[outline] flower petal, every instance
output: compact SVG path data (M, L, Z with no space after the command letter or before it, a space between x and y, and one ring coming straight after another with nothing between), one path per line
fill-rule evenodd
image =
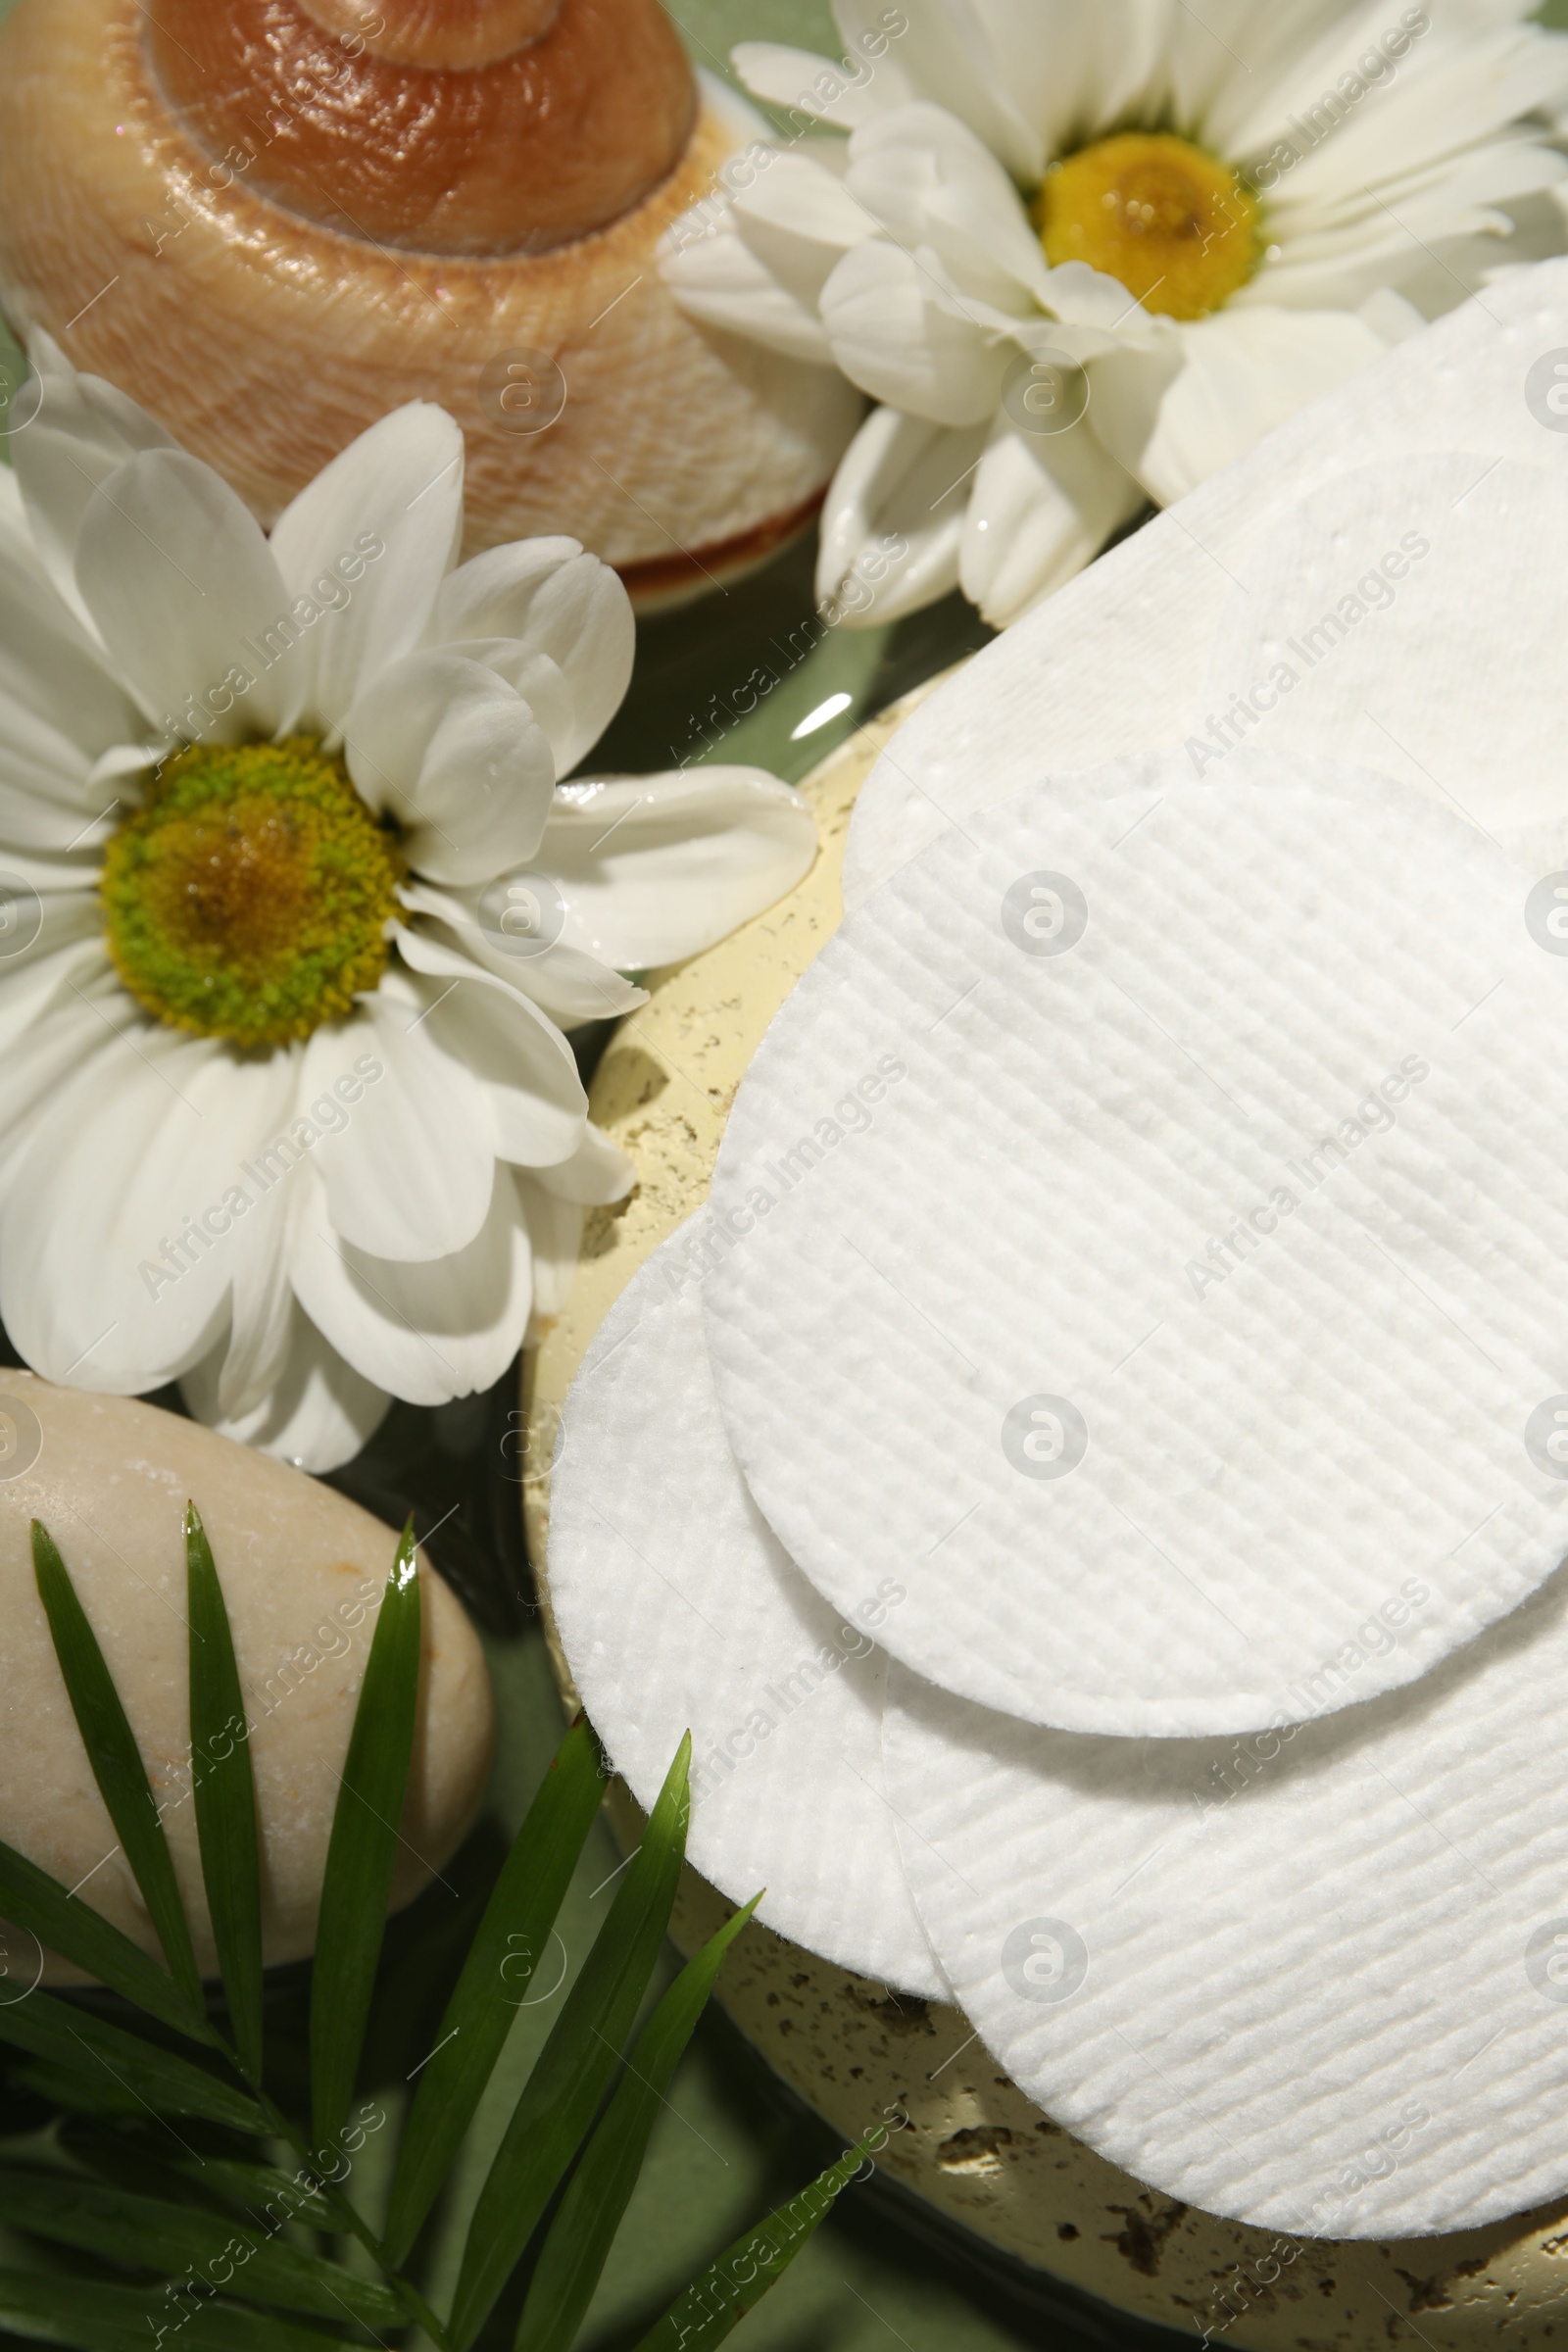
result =
M42 760L74 796L92 760L140 729L136 710L106 666L100 646L46 583L34 558L14 475L0 466L0 774L25 740L27 759Z
M101 909L95 893L89 890L28 894L24 876L13 882L0 873L0 1052L6 1051L73 982L83 982L93 967L106 965Z
M537 1182L519 1173L515 1182L528 1232L532 1263L532 1301L523 1346L531 1348L541 1344L550 1323L565 1309L575 1273L584 1222L583 1206L547 1191Z
M134 457L101 482L82 515L76 549L76 582L91 617L121 674L155 726L218 741L234 741L249 731L284 731L297 713L303 680L298 671L266 670L251 641L264 635L285 603L282 583L261 528L233 491L209 467L182 452L158 450ZM209 704L226 684L228 710L215 712ZM253 684L236 696L234 673L247 678L257 671Z
M538 846L556 776L550 747L527 703L490 669L456 654L427 650L407 656L373 680L351 709L344 726L346 763L354 783L371 808L392 814L403 828L405 847L413 866L440 882L473 882L528 861Z
M831 363L832 349L815 310L784 283L745 237L731 210L715 222L697 228L697 216L689 213L674 224L660 249L661 270L675 300L689 316L723 332L741 334L787 358L817 364Z
M350 444L291 503L272 529L270 547L290 599L308 598L320 609L320 621L308 623L304 708L320 723L339 725L362 688L389 663L418 645L443 580L456 558L463 528L464 442L457 424L442 409L416 401L390 413Z
M430 1260L466 1246L482 1224L490 1203L496 1137L481 1085L431 1039L425 1024L438 988L392 970L351 1022L318 1030L307 1048L300 1102L316 1133L310 1142L332 1226L345 1241L382 1259ZM364 1078L363 1094L350 1104L337 1092L338 1081L352 1073Z
M1181 329L1184 366L1167 388L1159 389L1158 356L1126 351L1093 365L1096 431L1158 502L1167 506L1248 450L1275 425L1380 355L1386 346L1370 325L1350 313L1273 310L1236 307Z
M970 0L906 0L901 12L907 25L872 70L879 78L886 76L890 63L914 95L938 101L965 124L1017 180L1028 185L1040 179L1047 158L1039 130L1019 110L989 34L984 12ZM863 0L836 0L835 12L841 33L852 52L864 48L887 26L886 11Z
M836 265L821 293L821 313L838 366L857 384L875 399L936 422L956 426L988 420L997 407L1004 367L1014 354L1001 338L968 315L943 284L933 254L907 252L877 239L853 249Z
M181 1381L181 1395L194 1417L222 1435L287 1461L307 1472L321 1476L351 1460L373 1436L390 1407L392 1396L342 1358L291 1298L282 1366L274 1386L262 1401L240 1412L226 1412L220 1401L217 1349Z
M559 1029L524 994L477 967L468 957L426 935L401 929L396 938L405 961L420 973L430 1006L425 1025L434 1046L467 1073L484 1094L494 1122L494 1151L502 1159L534 1167L548 1167L566 1160L581 1147L587 1104L574 1054Z
M497 1165L489 1213L476 1236L460 1252L421 1263L386 1261L356 1249L331 1230L320 1189L305 1210L294 1251L292 1282L301 1305L328 1342L363 1377L416 1404L438 1404L491 1386L507 1368L522 1343L531 1298L530 1252L521 1206L510 1168Z
M847 193L882 223L894 242L906 250L928 248L937 254L956 287L1018 314L1042 300L1049 276L1045 256L1012 180L984 144L943 106L920 103L878 118L851 139Z
M1047 437L1020 433L1005 422L997 431L976 473L965 518L960 564L960 586L993 627L1004 628L1091 562L1115 528L1146 502L1142 486L1098 443L1087 416L1066 431Z
M637 1180L634 1163L605 1134L590 1122L572 1157L553 1166L529 1171L534 1186L556 1199L583 1205L606 1205L625 1198Z
M828 57L770 41L747 41L736 44L730 52L734 69L749 91L772 104L848 130L870 117L869 88L859 87Z
M567 906L564 940L623 970L661 965L700 952L785 895L808 872L816 853L816 820L799 795L764 771L737 766L713 766L613 782L576 783L558 795L539 850L538 866L556 879Z
M428 631L433 643L480 639L517 639L530 656L546 658L563 680L569 696L569 713L559 720L541 706L535 712L549 739L558 776L567 774L600 736L619 707L630 680L635 651L635 628L629 597L616 572L569 538L537 538L495 548L464 564L445 581L436 600ZM523 677L503 668L519 693L530 694Z
M895 620L939 599L957 584L968 482L986 444L990 422L951 431L884 406L865 419L840 464L824 499L815 585L820 607L848 627L870 626Z
M648 1002L648 993L600 960L558 940L520 957L483 925L475 890L451 895L416 880L404 885L400 895L405 907L438 925L450 947L527 997L558 1024L567 1027L594 1020L619 1017ZM421 969L417 954L405 948L406 958ZM442 944L427 930L410 935Z
M57 1093L7 1178L0 1219L0 1310L18 1349L47 1378L103 1393L139 1393L185 1373L212 1349L226 1324L233 1264L228 1243L250 1206L240 1161L252 1136L270 1131L292 1097L295 1058L287 1054L254 1061L232 1055L216 1040L195 1039L144 1022L123 1024L120 1041L90 1059Z
M188 1382L204 1382L211 1366L216 1385L211 1410L198 1410L198 1418L211 1419L215 1413L226 1424L258 1413L286 1379L298 1313L288 1279L290 1223L301 1207L307 1187L274 1185L251 1209L234 1239L229 1330L225 1345L186 1377Z
M38 379L41 407L26 429L12 436L9 450L39 560L60 597L82 621L88 617L75 582L75 552L80 523L99 486L139 451L177 449L175 441L137 404L101 377L76 373L52 338L39 329L28 338L28 358Z

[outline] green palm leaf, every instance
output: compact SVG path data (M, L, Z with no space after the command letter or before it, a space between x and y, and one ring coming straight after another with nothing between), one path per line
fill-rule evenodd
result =
M95 2176L133 2193L184 2204L194 2203L206 2210L261 2218L273 2230L286 2218L325 2231L341 2231L347 2225L318 2191L301 2186L297 2178L272 2166L214 2154L210 2148L194 2156L183 2152L165 2127L147 2121L143 2111L141 2127L106 2127L96 2122L74 2122L59 2132L59 2145L72 2160L90 2169Z
M18 2045L83 2082L91 2108L95 2089L117 2087L155 2114L192 2115L249 2132L267 2133L272 2126L252 2098L190 2061L167 2051L66 2001L40 1991L24 2000L0 2006L0 2038Z
M213 2037L205 2016L200 1976L161 1819L134 1738L113 1681L57 1547L41 1522L32 1522L32 1544L35 1578L68 1693L98 1788L187 2008L181 2029L208 2040Z
M193 2268L209 2283L249 2301L280 2305L344 2323L353 2320L374 2327L396 2326L406 2317L399 2299L389 2288L271 2238L223 2216L97 2183L79 2175L44 2170L29 2172L0 2168L0 2208L8 2226L130 2266L177 2275Z
M619 2057L659 1957L685 1851L690 1736L684 1737L623 1885L522 2092L476 2205L464 2255L449 2335L458 2352L466 2352L509 2276L581 2141Z
M667 2086L711 1991L726 1952L753 1913L760 1895L734 1915L687 1965L663 1996L638 2039L617 2089L566 2189L544 2245L515 2339L515 2352L569 2352L634 2188Z
M87 1904L19 1852L0 1841L0 1915L32 1934L38 1940L165 2024L183 2032L192 2031L188 2000L167 1971Z
M27 1858L0 1844L0 1911L168 2027L212 2045L254 2088L41 1990L0 2008L0 2038L28 2054L15 2074L86 2120L67 2127L60 2146L87 2170L0 2168L0 2219L33 2236L138 2270L183 2273L157 2287L126 2287L51 2270L0 2270L0 2330L95 2352L136 2352L173 2331L183 2352L299 2352L416 2322L441 2352L467 2352L561 2183L576 2166L539 2254L515 2352L569 2352L634 2187L665 2091L749 1905L689 1963L652 2013L601 2121L594 2123L657 1967L684 1857L691 1740L682 1740L637 1853L516 2105L471 2218L452 2320L444 2325L399 2268L449 2174L579 1858L603 1792L598 1744L581 1720L567 1736L504 1866L448 2005L395 2171L384 2240L338 2186L303 2189L272 2166L187 2142L172 2116L293 2146L310 2166L303 2127L262 2090L262 1956L258 1821L242 1696L222 1590L195 1508L186 1524L191 1734L198 1844L235 2047L207 2022L188 1924L141 1758L108 1669L54 1544L35 1523L34 1567L66 1685L97 1782L171 1965L169 1973ZM384 1592L344 1764L323 1878L309 2019L310 2092L317 2146L336 2141L359 2067L384 1933L415 1731L421 1653L421 1606L412 1528L406 1528ZM779 2278L867 2154L861 2146L729 2249L664 2315L639 2352L709 2352ZM354 2236L380 2272L380 2281L278 2235L286 2221ZM222 2293L193 2294L203 2273Z
M226 1608L205 1532L194 1504L187 1507L185 1527L189 1627L189 1694L194 1804L205 1891L237 2051L243 2073L254 2082L260 2080L263 2054L262 2005L263 1952L257 1816L247 1721Z
M870 2146L865 2141L852 2148L814 2181L730 2244L710 2267L681 2293L636 2347L636 2352L708 2352L722 2341L774 2284L811 2237L838 2195L870 2157ZM886 2132L869 2134L885 2145Z
M158 2313L149 2288L106 2285L55 2275L0 2269L0 2325L40 2341L78 2348L78 2352L147 2352L158 2343ZM207 2301L188 2296L169 2303L166 2329L180 2352L319 2352L322 2345L349 2339L295 2324L223 2300Z
M509 1854L439 2029L434 2054L423 2069L401 2149L389 2203L385 2242L390 2260L403 2262L445 2178L515 2016L517 2004L544 1948L604 1792L599 1748L584 1719L579 1719L561 1745Z
M348 2107L364 2038L397 1854L401 1816L414 1739L420 1652L420 1605L412 1521L404 1532L383 1594L346 1756L326 1860L313 1976L310 2026L313 2125L317 2145L326 2146L336 2134Z

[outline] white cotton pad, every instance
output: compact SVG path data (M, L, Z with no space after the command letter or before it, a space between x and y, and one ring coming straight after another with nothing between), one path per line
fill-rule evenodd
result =
M1218 774L1234 744L1348 759L1386 771L1501 835L1538 829L1568 817L1568 669L1559 656L1568 636L1568 480L1514 462L1452 455L1417 458L1357 470L1320 487L1272 523L1247 561L1244 582L1223 599L1204 684L1188 721L1188 748L1196 773Z
M1568 958L1529 879L1465 823L1392 784L1347 770L1339 798L1287 764L1238 753L1222 783L1194 785L1179 753L1114 771L1144 788L1108 802L1040 787L930 848L845 924L784 1005L743 1081L720 1152L711 1201L724 1250L704 1284L710 1354L732 1445L754 1495L800 1569L842 1610L886 1575L909 1588L879 1637L906 1665L982 1703L1074 1730L1173 1736L1242 1730L1363 1698L1418 1676L1535 1588L1568 1551ZM1432 1588L1396 1642L1361 1657L1357 1634L1412 1574Z
M1562 2196L1568 2182L1568 1771L1560 1726L1568 1673L1568 1570L1416 1686L1307 1725L1226 1743L1094 1739L1033 1728L943 1693L894 1666L885 1716L884 1758L910 1886L955 1994L999 2063L1028 2094L1098 2152L1164 2194L1254 2227L1334 2238L1396 2237L1471 2229Z
M1230 599L1250 577L1250 553L1267 522L1351 465L1399 462L1417 452L1467 452L1478 477L1499 456L1525 465L1547 480L1568 478L1568 419L1550 407L1556 362L1568 363L1568 257L1516 270L1301 410L1242 458L1105 555L984 651L915 711L884 751L858 801L844 866L845 906L853 907L946 826L1007 799L1042 775L1181 743L1192 729L1194 700ZM1555 664L1559 640L1541 635L1541 660ZM1469 616L1490 641L1490 621L1478 602ZM1493 825L1480 790L1469 801L1483 824ZM1568 818L1568 762L1559 813Z
M709 1373L698 1290L684 1270L703 1224L686 1225L635 1275L598 1334L568 1396L551 1500L548 1586L566 1657L589 1717L641 1805L651 1807L684 1731L694 1735L688 1858L712 1885L737 1903L767 1887L758 1917L778 1932L834 1962L910 1993L947 1997L905 1884L881 1779L880 1725L887 1660L869 1632L898 1611L905 1591L894 1578L870 1576L842 1610L828 1606L797 1573L751 1500L730 1450Z

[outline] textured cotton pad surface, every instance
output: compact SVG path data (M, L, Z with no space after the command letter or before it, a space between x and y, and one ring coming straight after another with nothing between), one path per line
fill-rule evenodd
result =
M729 1432L751 1490L798 1566L841 1609L888 1574L909 1587L880 1637L898 1658L946 1688L1035 1721L1101 1733L1207 1734L1306 1716L1412 1679L1534 1589L1568 1549L1568 961L1531 881L1468 825L1395 786L1348 774L1343 797L1303 787L1298 770L1237 754L1222 785L1194 785L1182 754L1144 763L1145 791L1109 802L1039 788L923 853L844 926L784 1006L738 1093L712 1197L724 1249L704 1285L710 1350ZM1395 1644L1361 1634L1411 1574L1432 1593Z
M1568 1673L1568 1571L1416 1686L1309 1725L1235 1742L1102 1740L1040 1730L949 1696L893 1668L883 1749L908 1878L939 1958L984 2044L1025 2091L1092 2147L1167 2195L1248 2224L1308 2235L1362 2238L1466 2230L1562 2196L1568 2180L1568 1767L1561 1726Z
M827 1605L794 1569L750 1498L728 1446L708 1364L698 1291L684 1271L702 1220L693 1220L643 1267L608 1316L569 1394L552 1492L548 1583L562 1641L586 1711L640 1804L650 1807L684 1731L693 1732L692 1805L687 1855L705 1878L737 1903L767 1887L758 1915L770 1927L834 1962L911 1993L947 1997L904 1881L881 1777L880 1723L887 1660L868 1631L898 1610L903 1588L871 1576L842 1612Z
M1568 640L1568 481L1527 466L1465 455L1412 459L1357 470L1318 489L1268 528L1247 561L1245 579L1221 604L1206 683L1189 721L1189 751L1198 773L1215 773L1237 740L1278 753L1300 751L1360 760L1466 812L1494 833L1534 832L1568 815L1563 748L1568 732L1568 680L1555 650Z

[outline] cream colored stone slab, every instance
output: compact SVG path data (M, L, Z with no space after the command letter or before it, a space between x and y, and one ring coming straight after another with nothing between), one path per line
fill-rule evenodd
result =
M390 1529L317 1481L185 1420L142 1403L58 1389L24 1372L0 1371L0 1836L156 1954L158 1942L89 1770L34 1584L29 1528L37 1517L53 1535L115 1679L149 1775L204 1971L217 1968L202 1887L191 1788L183 1512L193 1499L205 1523L232 1625L263 1833L264 1949L270 1964L309 1953L340 1774L379 1602L398 1540ZM420 1708L393 1905L405 1904L444 1863L470 1823L484 1790L492 1742L493 1701L480 1644L461 1606L427 1562L420 1563L423 1633ZM7 1968L15 1980L37 1947L11 1929ZM52 1960L47 1981L81 1981Z

